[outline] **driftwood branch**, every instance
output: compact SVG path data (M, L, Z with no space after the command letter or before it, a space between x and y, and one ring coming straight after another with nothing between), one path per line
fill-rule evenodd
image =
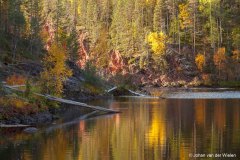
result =
M132 94L138 96L145 97L149 97L147 95L141 94L133 91L129 89L127 89L125 90ZM116 86L106 91L106 93L108 93L113 92L113 91L118 89L118 87Z
M116 86L108 90L106 90L107 93L111 93L110 92L115 90L119 87L117 87Z
M139 93L136 92L129 89L125 89L125 90L133 95L138 96L136 97L147 98L152 98L157 99L162 98L160 99L165 99L165 97L160 97L162 96L158 97L160 96L151 96ZM106 93L110 93L118 89L120 87L116 87L116 86L108 90L106 90Z
M20 124L16 125L12 125L0 124L0 128L21 128L28 127L31 125L24 125Z
M135 95L143 97L148 97L146 95L138 93L128 89L129 92Z

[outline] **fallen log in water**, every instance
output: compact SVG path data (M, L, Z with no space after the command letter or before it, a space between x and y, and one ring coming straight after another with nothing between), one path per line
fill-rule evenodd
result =
M16 125L12 125L0 124L0 128L23 128L31 126L30 125L26 125L20 124Z
M115 90L119 87L117 87L116 86L108 90L106 90L107 93L111 93L110 92Z
M146 95L138 93L128 89L129 92L135 95L143 97L148 97Z
M66 104L79 106L89 108L95 110L104 112L109 113L120 113L120 111L118 111L110 109L105 108L98 106L89 105L84 103L79 102L65 99L60 98L49 95L47 95L36 93L32 93L35 95L43 97L49 100L58 102ZM7 85L5 85L3 86L12 90L18 91L19 92L23 92L23 91L16 89L15 85L14 87Z
M80 106L88 108L95 110L101 111L109 113L120 113L120 111L118 111L110 109L105 108L98 106L94 106L79 102L65 99L54 97L50 95L45 95L37 93L33 93L36 95L44 97L49 100L55 101L58 102L67 104Z
M166 99L165 97L161 96L155 96L147 95L139 93L136 92L129 89L124 88L115 86L115 87L112 88L108 90L106 90L106 93L111 93L115 96L136 96L142 98L152 98L157 99L155 98L160 99Z

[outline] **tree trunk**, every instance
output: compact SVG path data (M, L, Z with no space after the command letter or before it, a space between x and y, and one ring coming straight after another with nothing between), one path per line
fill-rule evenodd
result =
M0 0L0 30L2 30L2 11L3 13L2 8L2 0Z
M58 1L60 0L57 0L57 15L56 20L57 18L56 25L56 41L58 45L59 43L59 34L58 36L59 32L59 8L58 7L60 2Z
M222 27L222 21L220 19L220 43L222 46L223 40Z
M215 53L215 48L213 42L214 44L213 39L213 32L212 19L212 4L211 0L210 1L210 33L211 45L213 49L214 47L214 51Z
M181 41L180 28L180 23L178 21L178 36L179 50L179 54L181 54Z
M196 53L196 4L194 1L194 26L193 33L194 31L193 36L193 46L194 54L194 58L196 55L195 51Z
M221 66L221 62L219 62L219 70L218 68L219 72L218 75L219 73L219 77L220 79L220 74Z
M32 24L33 12L33 0L31 0L30 16L30 22L31 26L30 27L30 46L29 44L30 50L30 54L34 54L32 53L33 51L32 52L33 48L32 50L33 47L33 28Z

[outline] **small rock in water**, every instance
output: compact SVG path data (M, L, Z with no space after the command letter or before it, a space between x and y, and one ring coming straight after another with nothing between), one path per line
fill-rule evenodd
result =
M43 113L40 113L35 116L35 120L36 119L38 123L44 123L51 122L53 118L51 114L47 112Z
M24 129L24 132L32 134L37 132L39 130L37 128L31 127L29 128Z

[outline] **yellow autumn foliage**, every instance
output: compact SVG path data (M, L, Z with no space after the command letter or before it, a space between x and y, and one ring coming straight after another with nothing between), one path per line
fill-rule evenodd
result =
M180 4L179 7L179 13L180 11L179 15L180 25L181 29L184 29L188 27L191 23L191 18L190 13L188 9L189 9L189 4Z
M205 62L205 58L203 54L197 54L197 56L195 58L195 62L197 66L198 69L202 72L203 71L203 67Z
M69 77L72 75L72 71L67 67L65 63L67 59L67 58L64 48L56 44L53 44L50 48L47 55L44 57L43 62L44 66L44 70L41 74L42 90L43 92L57 96L61 96L61 95L63 91L63 84L67 79Z
M154 54L159 55L161 55L165 53L166 48L166 44L165 44L167 40L167 38L166 34L165 34L162 32L152 32L148 35L147 40L149 44L150 44L151 48L154 53Z
M12 106L18 108L23 108L27 106L28 105L30 104L22 99L20 99L13 97L8 98L6 97L0 97L0 105L5 107L8 106Z

